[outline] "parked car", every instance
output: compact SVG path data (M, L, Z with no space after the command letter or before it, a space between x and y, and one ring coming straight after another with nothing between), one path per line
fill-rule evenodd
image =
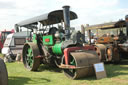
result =
M26 39L28 39L30 35L30 32L22 31L24 32L20 32L9 34L6 39L4 45L2 49L2 54L6 55L4 56L8 58L9 57L11 57L12 60L15 60L16 56L20 54L21 56L23 46L26 41Z

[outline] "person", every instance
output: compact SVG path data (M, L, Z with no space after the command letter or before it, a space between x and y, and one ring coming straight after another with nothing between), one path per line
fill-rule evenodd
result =
M125 35L121 29L120 32L119 36L125 36Z
M95 43L95 40L93 34L91 37L91 43Z

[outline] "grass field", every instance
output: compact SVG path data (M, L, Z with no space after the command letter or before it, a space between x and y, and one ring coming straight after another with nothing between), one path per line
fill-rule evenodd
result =
M14 63L6 63L7 69L8 69L9 81L9 85L128 85L128 63L126 66L126 63L122 63L121 65L117 65L109 64L105 65L105 66L107 73L107 78L102 79L98 80L96 80L95 76L86 78L84 78L77 80L72 80L66 77L61 70L54 68L50 68L47 66L40 66L39 71L37 72L31 72L24 68L23 64L20 62L21 63L16 62Z
M3 58L3 56L0 52L0 58Z

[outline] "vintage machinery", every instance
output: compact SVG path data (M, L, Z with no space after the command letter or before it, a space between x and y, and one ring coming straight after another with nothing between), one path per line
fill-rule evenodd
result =
M13 29L10 31L5 30L0 32L0 53L1 51L1 50L3 47L4 42L8 34L13 33L14 33L14 29Z
M109 61L114 62L118 62L123 58L128 58L127 55L126 57L128 51L126 49L128 48L127 45L128 47L127 42L127 35L128 37L127 33L128 29L126 29L127 25L126 27L126 21L124 20L118 20L120 21L107 23L95 25L86 27L87 30L90 31L95 30L97 38L95 38L95 42L96 41L94 45L95 45L95 49L101 61L106 61L104 62L108 61L107 62Z
M44 64L51 65L51 66L55 65L60 68L64 70L65 75L73 79L75 79L91 75L95 72L94 71L92 66L94 63L98 63L99 61L98 57L95 51L91 50L87 50L86 48L82 46L84 40L81 36L83 35L79 32L75 32L75 31L71 29L70 24L70 20L76 19L77 17L77 16L74 12L70 11L69 10L69 6L65 6L64 5L63 10L58 10L50 12L50 13L35 17L16 24L15 26L17 31L19 28L20 27L25 27L31 30L31 35L29 36L32 36L30 40L26 42L23 48L23 52L22 53L24 66L28 69L32 71L33 71L37 70L40 64ZM64 22L64 28L63 25L63 20ZM54 26L58 26L58 28L56 27Z

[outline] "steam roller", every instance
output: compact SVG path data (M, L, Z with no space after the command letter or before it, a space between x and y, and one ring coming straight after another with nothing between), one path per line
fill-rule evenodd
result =
M26 28L33 30L30 32L32 32L30 41L27 41L24 45L22 53L23 59L23 63L25 67L31 71L35 71L39 69L40 64L49 65L49 67L52 66L56 66L64 71L64 74L68 77L72 79L76 79L89 76L94 74L93 64L96 63L100 62L98 56L95 51L96 50L91 49L87 49L90 47L88 45L87 47L83 46L83 44L85 41L85 35L78 31L76 32L75 30L71 30L70 24L70 20L76 19L77 17L77 15L73 12L68 9L71 7L67 6L65 6L64 5L63 10L56 10L43 15L32 18L19 23L15 26L19 25L17 26L28 27ZM59 24L57 23L61 23L62 26L57 27L53 27L53 24ZM39 26L45 26L37 29L31 27L38 27L39 25L37 24L43 24ZM65 25L63 28L63 24ZM46 30L47 28L47 32Z

